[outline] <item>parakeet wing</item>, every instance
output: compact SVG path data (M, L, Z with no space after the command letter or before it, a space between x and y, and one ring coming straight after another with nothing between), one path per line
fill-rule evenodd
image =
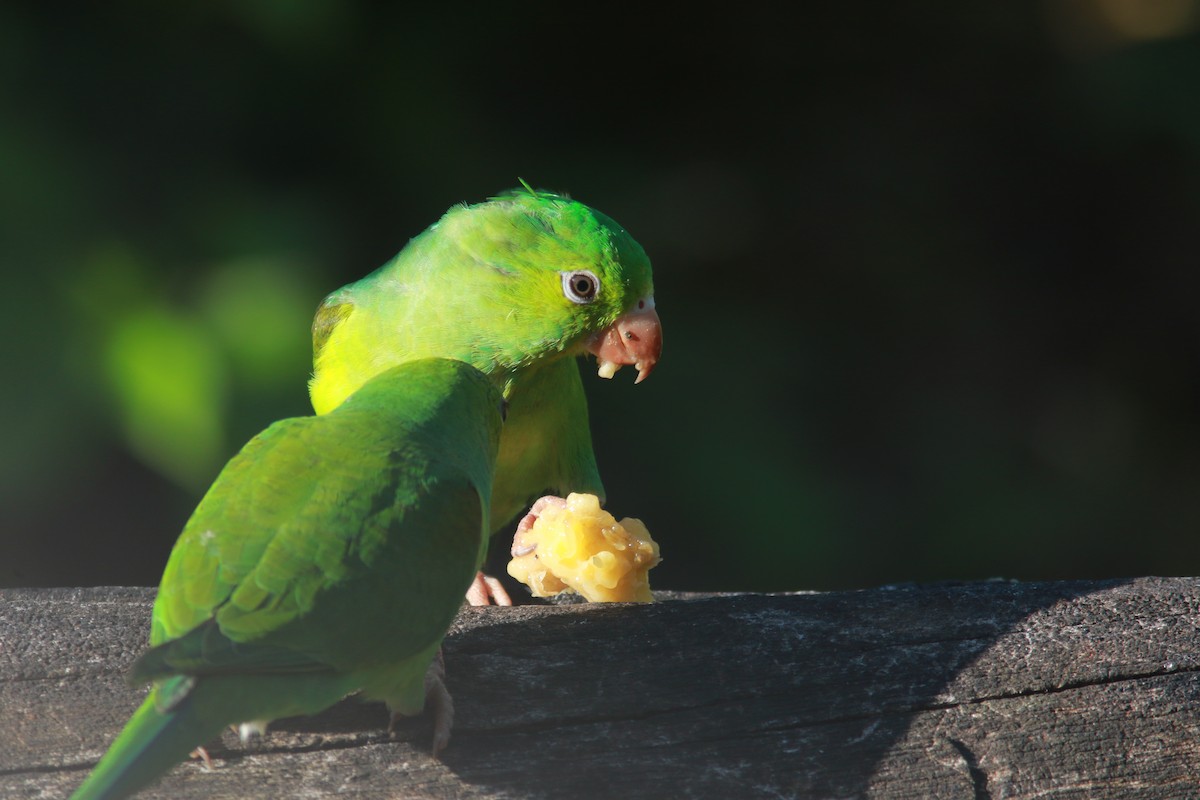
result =
M172 553L160 587L152 624L152 645L176 638L213 617L224 635L236 643L268 638L270 644L300 647L305 637L288 625L303 616L309 629L319 629L325 616L336 631L347 628L338 615L388 625L389 641L372 647L378 658L388 658L390 650L403 651L408 635L420 643L444 628L445 612L432 619L420 614L370 613L372 609L412 608L412 603L438 605L440 585L468 582L480 559L489 471L486 452L469 453L471 447L486 449L486 442L455 442L453 426L480 427L473 420L425 419L421 413L380 417L373 408L349 407L336 416L293 419L276 423L253 440L227 465L191 518ZM348 641L330 642L317 657L351 662L366 655L354 652ZM405 398L417 394L422 370L399 368L383 380L405 381ZM447 459L445 449L456 446L469 451L456 459ZM472 462L484 485L457 462Z

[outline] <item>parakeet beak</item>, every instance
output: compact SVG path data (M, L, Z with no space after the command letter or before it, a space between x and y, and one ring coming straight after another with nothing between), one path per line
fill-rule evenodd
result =
M661 355L662 345L661 322L656 312L653 296L639 301L637 306L619 318L609 327L590 337L585 348L597 358L599 377L612 378L623 365L634 365L639 373L635 385L645 379L652 371Z

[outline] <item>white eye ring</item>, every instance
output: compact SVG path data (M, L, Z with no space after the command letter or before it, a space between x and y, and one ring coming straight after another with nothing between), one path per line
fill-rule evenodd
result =
M598 277L589 270L577 270L561 273L563 295L572 302L578 304L590 304L596 299L600 290L600 282Z

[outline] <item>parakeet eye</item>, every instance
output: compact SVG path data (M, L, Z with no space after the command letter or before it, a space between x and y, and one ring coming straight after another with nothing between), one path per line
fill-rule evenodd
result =
M594 301L599 292L600 284L599 280L592 272L585 270L561 273L563 293L571 302L578 304L588 304Z

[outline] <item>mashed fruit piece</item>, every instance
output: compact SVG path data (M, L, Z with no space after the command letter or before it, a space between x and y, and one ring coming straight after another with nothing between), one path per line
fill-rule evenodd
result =
M569 494L565 501L538 502L534 509L536 519L531 526L520 524L513 543L513 558L506 567L509 574L529 587L534 596L545 597L573 590L592 602L652 602L647 572L660 561L659 548L640 519L626 518L618 523L611 514L601 509L597 496L589 494Z

